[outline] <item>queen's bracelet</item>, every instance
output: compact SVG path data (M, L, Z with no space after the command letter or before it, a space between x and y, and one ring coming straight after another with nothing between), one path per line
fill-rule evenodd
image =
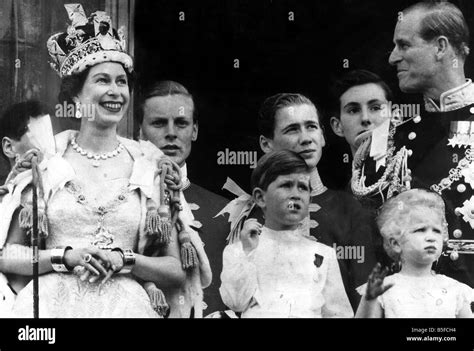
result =
M119 248L115 248L111 250L114 251L118 251L122 256L123 261L123 265L121 269L117 273L123 274L127 274L131 272L135 264L136 258L135 254L131 249L127 249L123 250Z
M66 251L72 249L72 247L68 246L64 248L55 248L51 250L51 262L53 270L57 272L70 272L71 270L67 267L65 263L64 258Z

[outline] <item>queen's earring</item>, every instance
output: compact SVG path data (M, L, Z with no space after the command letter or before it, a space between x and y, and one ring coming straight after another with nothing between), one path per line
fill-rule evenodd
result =
M82 112L81 107L82 109L82 105L78 100L75 104L75 118L79 119L82 118Z

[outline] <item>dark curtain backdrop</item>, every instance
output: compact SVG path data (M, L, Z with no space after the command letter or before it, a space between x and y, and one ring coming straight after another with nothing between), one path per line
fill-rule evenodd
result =
M226 149L237 151L259 150L255 122L257 111L264 98L277 92L301 92L320 104L327 123L328 117L328 90L331 79L343 71L343 60L349 60L349 69L364 68L377 73L383 77L396 93L396 102L420 102L419 97L400 94L395 72L387 63L392 46L392 37L398 11L417 1L338 0L326 1L231 0L209 1L159 0L154 1L137 0L135 24L135 55L140 85L159 79L177 80L189 88L194 95L199 110L200 126L199 137L188 160L188 170L192 181L230 198L230 193L220 190L228 175L248 190L251 170L248 166L223 166L217 164L217 153ZM332 187L341 187L347 182L351 165L343 162L343 154L350 152L341 141L335 137L326 123L326 136L328 142L319 168L325 182ZM462 9L472 31L474 27L474 2L469 0L452 1ZM466 65L466 76L472 77L472 55ZM234 69L234 59L239 59L240 68ZM294 12L294 21L289 20L290 12Z

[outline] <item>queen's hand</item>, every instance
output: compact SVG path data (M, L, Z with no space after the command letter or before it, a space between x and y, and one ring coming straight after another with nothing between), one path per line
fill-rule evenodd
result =
M88 280L91 284L95 282L101 277L103 277L101 284L103 284L108 280L115 274L121 271L122 267L123 269L124 262L122 254L118 251L100 250L102 254L104 254L109 258L105 261L99 258L98 260L104 268L108 269L107 270L106 274L96 275L92 272L88 270L83 266L75 266L74 273L79 276L82 281Z
M108 270L113 264L107 252L93 246L83 248L67 250L64 255L64 261L67 267L73 267L75 272L79 273L81 270L75 267L83 267L81 274L81 280L87 279L91 273L98 278L102 275L107 276Z

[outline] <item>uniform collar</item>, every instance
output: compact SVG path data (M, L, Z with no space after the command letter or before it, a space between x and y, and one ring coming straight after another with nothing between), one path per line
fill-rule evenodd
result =
M311 173L310 178L310 182L312 190L311 192L311 196L315 196L324 193L327 189L322 182L318 171L316 167Z
M474 103L474 85L471 79L467 79L465 83L455 88L449 90L441 94L440 99L440 106L438 106L434 100L425 96L424 95L425 109L428 112L445 112L457 110Z

